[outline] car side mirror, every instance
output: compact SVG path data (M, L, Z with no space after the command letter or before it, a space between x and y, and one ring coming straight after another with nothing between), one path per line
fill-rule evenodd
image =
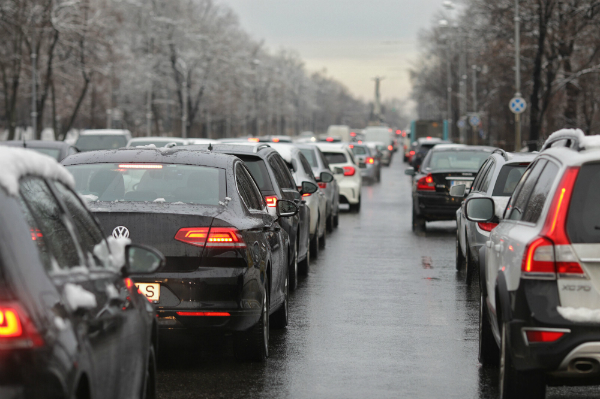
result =
M484 197L474 198L468 199L465 203L465 216L469 221L478 222L489 222L494 218L495 214L495 205L493 199Z
M295 215L299 212L299 208L298 207L294 202L286 200L278 200L277 203L276 208L276 212L278 217L291 217Z
M335 167L334 170L334 174L343 174L344 172L343 168L339 167Z
M318 191L319 187L315 184L311 182L307 181L303 181L305 182L302 182L302 186L301 193L302 195L307 194L312 194Z
M329 172L325 171L324 171L320 173L320 181L324 183L328 183L333 181L335 178L333 174Z
M155 272L166 264L166 260L163 254L157 250L148 246L137 244L128 244L125 249L125 270L127 274L149 274Z
M459 184L451 187L449 192L451 197L460 197L460 198L464 197L467 193L465 184Z
M359 162L359 168L363 169L367 167L367 166L365 162Z
M405 169L405 175L414 176L416 173L414 168L412 167L408 167L410 168Z

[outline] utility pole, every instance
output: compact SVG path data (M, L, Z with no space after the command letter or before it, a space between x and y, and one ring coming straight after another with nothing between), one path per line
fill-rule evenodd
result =
M451 66L452 60L451 47L451 43L450 38L448 35L447 44L447 124L450 136L453 129L452 101L452 73ZM451 139L453 137L448 137Z
M147 122L146 131L146 136L150 137L152 134L152 106L153 88L153 84L151 75L149 72L149 87L147 95L147 109L146 118Z
M31 111L32 125L33 137L30 139L37 139L37 57L35 43L32 47L31 59L32 61L32 113Z
M472 87L472 94L473 108L473 112L476 113L478 112L477 88L477 69L478 69L476 65L472 66L473 73L472 80L473 80Z
M459 69L459 78L460 76L459 85L460 92L459 103L459 115L462 117L466 115L467 111L467 65L465 44L464 40L461 40L460 56ZM467 139L466 123L464 127L460 129L461 133L461 143L465 143L470 144L470 140Z
M520 88L521 90L520 65L520 27L519 4L519 0L515 0L515 19L514 17L515 25L515 85L516 91L515 98L521 98ZM515 151L520 151L521 147L521 128L520 113L515 113Z

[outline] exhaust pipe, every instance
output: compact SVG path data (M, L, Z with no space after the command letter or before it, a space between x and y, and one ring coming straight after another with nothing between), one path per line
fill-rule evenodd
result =
M598 362L595 360L583 359L577 359L579 360L575 360L572 364L573 369L577 372L581 374L589 374L595 372L597 372L599 367Z

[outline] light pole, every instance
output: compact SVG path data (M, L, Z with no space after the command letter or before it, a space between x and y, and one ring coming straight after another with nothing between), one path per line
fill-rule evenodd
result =
M515 25L515 84L516 92L515 97L520 99L521 95L520 90L521 86L520 69L520 28L519 5L519 0L515 0L515 19L514 17ZM520 151L521 147L521 129L520 114L515 112L515 151Z
M32 122L32 127L33 135L32 139L36 140L37 130L37 70L37 55L35 45L32 48L31 58L32 62L32 110L31 114Z
M182 72L183 82L182 87L182 115L181 119L182 123L182 138L187 138L187 129L188 109L187 105L188 101L188 83L187 85L188 74L187 65L183 59L179 58L177 61L177 65L181 68Z

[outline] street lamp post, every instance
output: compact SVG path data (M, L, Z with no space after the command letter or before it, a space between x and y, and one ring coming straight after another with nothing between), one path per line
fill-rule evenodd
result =
M32 122L32 131L33 136L32 139L36 139L37 131L37 70L37 56L34 45L31 56L32 64L32 110L31 114Z
M519 4L519 0L515 0L515 19L514 17L515 25L515 85L516 91L515 98L521 98L520 88L521 90L520 65L520 27ZM515 151L519 151L521 148L521 128L520 113L515 113Z

